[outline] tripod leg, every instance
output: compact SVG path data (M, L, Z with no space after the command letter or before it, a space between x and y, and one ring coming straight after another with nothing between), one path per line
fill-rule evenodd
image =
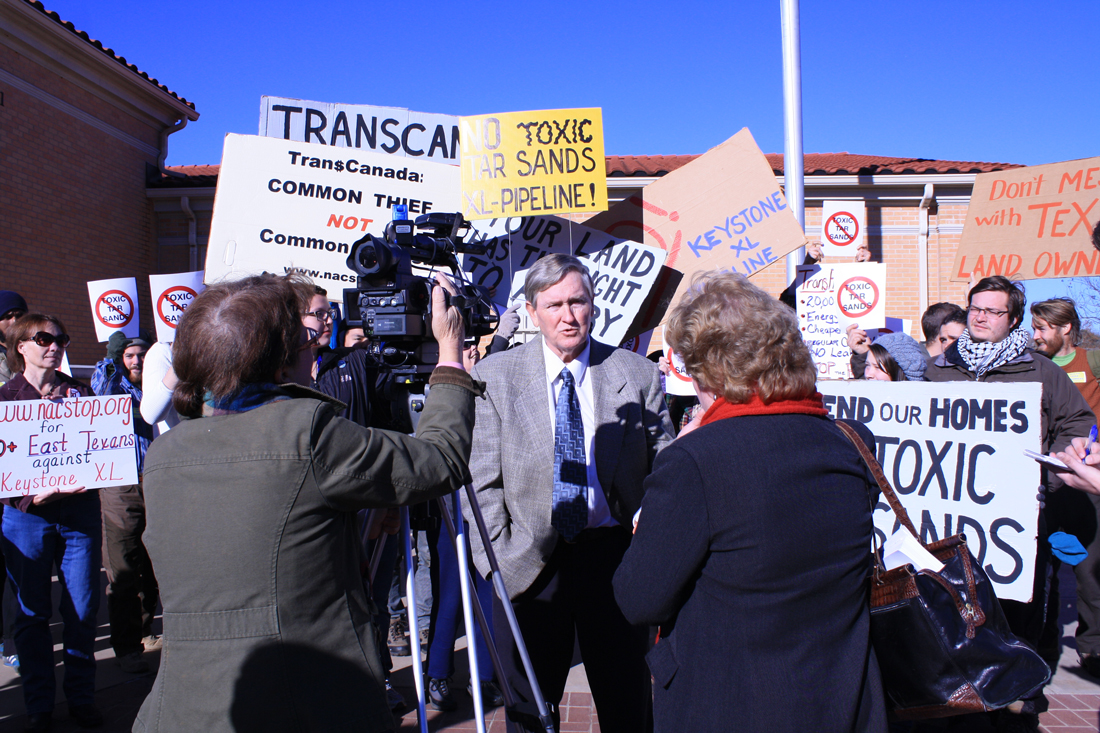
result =
M456 531L455 544L458 565L464 624L467 631L467 649L469 660L471 680L470 686L473 698L477 733L485 733L484 706L481 691L477 647L474 639L471 608L471 586L469 572L465 529L462 519L460 499L456 491L451 497L455 517L447 517L448 524L453 523ZM446 503L442 502L446 514Z
M407 595L408 605L407 612L410 635L412 663L412 668L417 696L417 707L419 726L422 733L428 733L426 706L426 693L423 675L423 666L421 660L415 584L415 570L411 542L411 532L408 507L401 507L401 520L406 558Z
M478 501L471 485L467 484L465 488L473 516L483 543L490 566L493 585L504 611L535 700L540 722L548 733L555 733L555 728L540 687L509 596L503 580L489 534Z
M495 674L498 680L505 680L505 674L495 645L491 642L492 638L491 630L483 608L476 594L471 593L472 606L488 650ZM457 537L452 517L444 499L438 499L444 518L444 524L458 553ZM515 704L509 685L501 684L501 692L507 707L511 707ZM473 576L473 570L469 568L467 562L467 577L471 587L476 587L476 582ZM464 540L464 544L468 545L468 541Z

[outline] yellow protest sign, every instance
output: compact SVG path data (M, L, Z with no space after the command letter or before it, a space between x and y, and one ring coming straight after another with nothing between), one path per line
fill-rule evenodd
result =
M578 212L595 213L607 209L606 172L601 108L586 108L503 113L460 118L461 160L463 215L469 220Z

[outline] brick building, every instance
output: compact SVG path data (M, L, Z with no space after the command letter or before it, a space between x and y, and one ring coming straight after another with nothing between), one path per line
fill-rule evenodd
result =
M60 316L72 336L71 362L89 364L102 357L103 347L96 342L85 281L112 277L137 277L141 323L153 326L147 274L161 271L152 204L146 194L147 181L158 179L167 154L168 136L199 117L193 105L35 1L0 0L0 246L4 252L0 287L23 293L31 308Z
M874 261L887 263L888 315L914 320L913 336L920 341L919 318L928 305L942 301L965 303L966 283L952 283L949 278L976 173L1016 167L1010 164L897 158L840 153L804 155L806 229L808 237L821 238L822 203L827 200L856 200L865 202L867 213L866 233ZM197 263L203 263L219 166L188 166L169 169L177 175L152 184L147 191L157 211L157 234L163 262L185 263L185 244L198 253ZM659 156L607 156L608 201L614 203L639 193L645 185L693 160L696 155ZM753 281L776 296L787 286L783 257L755 275ZM767 157L779 182L783 186L783 155L770 153Z
M61 316L74 338L70 357L74 364L93 364L103 353L95 339L85 281L114 277L137 277L141 323L153 325L147 275L203 269L219 165L164 167L169 135L199 117L193 105L33 0L0 0L0 206L4 265L0 288L20 291L34 308ZM965 285L948 280L976 173L1015 167L1007 164L898 158L838 153L805 155L806 230L809 237L820 238L823 200L861 200L867 206L867 237L874 259L888 265L889 315L916 320L930 302L965 300ZM614 202L638 193L647 183L694 160L686 156L607 156L609 199ZM777 296L786 285L782 258L754 276L754 281ZM782 155L767 156L781 186L783 182Z

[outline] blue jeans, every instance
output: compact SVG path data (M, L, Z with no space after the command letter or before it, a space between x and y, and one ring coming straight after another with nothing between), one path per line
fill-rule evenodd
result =
M428 531L429 541L434 551L431 569L434 599L430 646L428 654L427 675L433 678L447 678L454 674L454 645L464 619L463 614L458 556L446 528ZM475 616L471 614L474 621L473 635L466 629L467 643L477 643L478 669L471 677L477 676L481 681L493 680L494 670L484 636ZM474 592L481 605L491 630L493 621L493 592L491 584L476 571L471 560L470 565L475 581ZM469 525L464 519L465 531L469 535Z
M55 689L53 642L49 626L52 614L51 577L56 566L62 591L60 613L63 623L64 693L70 706L94 703L96 662L94 652L100 596L99 575L101 564L101 517L98 491L91 491L32 508L33 515L7 506L3 514L3 548L9 577L16 591L19 607L14 633L16 648L19 655L26 710L28 714L48 712L54 709Z

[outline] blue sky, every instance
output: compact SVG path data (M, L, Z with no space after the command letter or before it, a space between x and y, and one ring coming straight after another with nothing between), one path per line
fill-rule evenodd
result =
M701 154L747 125L765 153L784 150L779 2L513 2L419 3L241 1L156 3L129 0L44 0L45 5L195 103L202 118L171 138L168 164L219 163L222 137L228 132L256 134L261 95L392 106L459 115L521 110L597 106L603 109L607 154ZM1100 96L1089 81L1096 72L1100 2L862 2L804 0L801 5L805 151L1037 164L1100 154Z

